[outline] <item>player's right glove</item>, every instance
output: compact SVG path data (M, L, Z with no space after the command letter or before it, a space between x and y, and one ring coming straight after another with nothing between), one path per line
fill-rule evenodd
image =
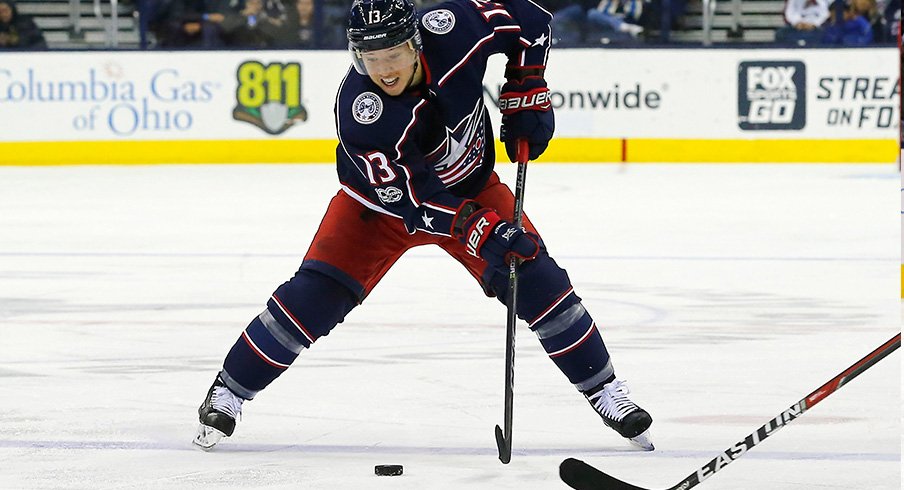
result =
M506 152L511 162L516 162L517 140L522 139L527 140L529 147L529 160L535 160L544 152L553 135L555 126L554 115L549 96L549 92L545 80L539 76L528 76L520 80L509 79L502 87L499 99L499 104L502 115L502 123L500 133L500 138L505 144Z
M537 235L528 232L503 219L493 210L489 208L479 208L475 201L468 201L462 208L455 220L454 236L465 245L468 254L484 259L491 267L507 274L512 255L524 261L533 260L539 252L539 241Z

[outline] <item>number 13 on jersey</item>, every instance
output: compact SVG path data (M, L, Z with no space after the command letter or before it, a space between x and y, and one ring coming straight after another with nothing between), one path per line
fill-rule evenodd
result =
M375 151L362 156L367 161L366 170L369 181L371 185L381 185L392 181L396 179L397 175L391 166L388 158L383 152Z

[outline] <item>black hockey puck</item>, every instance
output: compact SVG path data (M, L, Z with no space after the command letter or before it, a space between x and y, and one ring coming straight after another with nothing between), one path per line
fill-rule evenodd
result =
M403 465L375 465L375 474L381 476L397 476L402 475L403 471Z

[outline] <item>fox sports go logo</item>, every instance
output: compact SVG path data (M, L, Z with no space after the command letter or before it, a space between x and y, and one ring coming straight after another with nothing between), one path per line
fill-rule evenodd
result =
M805 66L802 62L794 61L781 62L775 61L763 61L761 62L742 62L739 66L738 89L738 115L739 127L743 130L751 130L802 129L805 124L806 87L805 80Z

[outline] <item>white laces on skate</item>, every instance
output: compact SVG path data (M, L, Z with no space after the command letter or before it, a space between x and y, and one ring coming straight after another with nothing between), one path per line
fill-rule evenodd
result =
M639 407L626 397L630 392L625 382L619 380L615 380L603 386L603 389L589 396L588 399L596 410L605 416L613 420L620 421L628 414L639 409Z
M239 420L241 416L241 411L243 399L237 396L224 386L216 386L211 396L211 406L215 409L228 415L234 419Z

